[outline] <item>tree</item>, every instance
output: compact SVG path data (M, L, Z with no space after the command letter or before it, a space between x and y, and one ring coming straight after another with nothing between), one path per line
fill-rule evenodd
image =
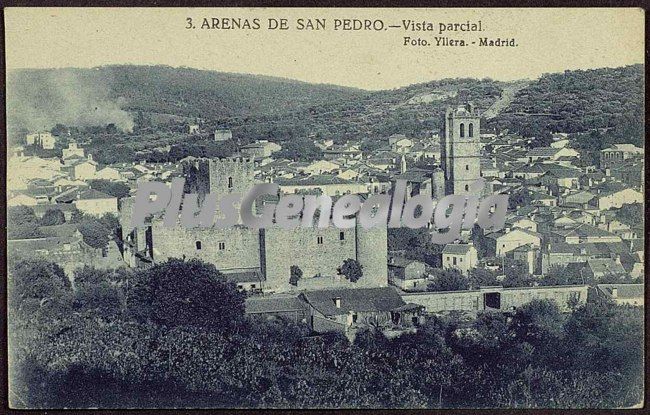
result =
M40 220L40 224L43 226L60 225L65 223L65 215L61 210L57 209L48 209Z
M297 266L293 264L290 268L290 281L289 279L290 284L296 286L298 285L298 281L302 278L303 274L302 270Z
M564 327L566 342L572 345L569 349L572 364L577 368L604 372L615 368L623 373L630 382L641 374L643 369L643 342L644 330L643 309L635 307L617 306L611 303L594 303L588 302L570 315Z
M440 244L433 244L431 241L431 236L427 229L393 228L388 228L388 247L389 251L402 251L407 258L423 262L430 266L435 268L441 266L440 261L441 253L444 246Z
M42 237L42 233L38 230L39 222L32 208L20 205L7 208L7 235L8 239L26 239Z
M468 279L461 274L457 269L435 269L434 281L428 285L428 291L456 291L469 289L469 284Z
M477 254L479 259L481 259L487 256L489 251L488 245L483 228L475 224L471 231L470 237L473 244L477 250Z
M105 279L93 284L75 284L76 288L75 293L75 299L74 306L76 310L95 313L104 318L111 318L119 315L123 307L123 292L117 287Z
M643 205L639 203L635 203L633 204L626 204L622 205L620 209L616 210L615 216L621 222L630 226L638 226L643 223L644 219Z
M582 278L571 275L566 272L566 267L564 266L555 265L555 266L550 267L547 274L543 276L540 281L540 285L548 286L557 285L563 285L582 284Z
M295 139L293 140L287 140L282 142L282 149L276 153L276 158L285 158L297 161L313 161L322 158L322 151L317 147L316 147L312 141L305 139Z
M14 311L23 310L32 310L47 306L66 307L70 300L72 291L70 282L62 268L57 264L39 259L30 259L28 260L21 260L11 264L8 281L8 301L9 309Z
M88 183L92 189L105 193L118 198L124 198L129 196L130 192L130 188L126 184L119 182L107 181L109 180L96 179L98 180L92 180Z
M195 259L188 261L172 258L165 262L156 265L145 272L145 277L140 283L140 289L145 291L136 297L145 303L132 303L129 307L138 307L142 305L150 311L149 317L154 321L165 326L196 326L218 331L227 330L235 327L243 317L245 294L238 291L235 284L227 281L225 277L211 264L207 264Z
M93 248L98 249L106 247L111 238L111 233L100 220L93 218L87 218L80 223L78 228L83 238L84 242Z
M503 271L505 275L502 286L506 287L521 287L532 286L534 281L533 276L529 274L527 265L521 261L508 258L504 258L503 263L504 263L504 267Z
M562 359L557 356L559 346L562 342L564 333L563 328L564 319L555 301L543 299L543 300L536 299L518 308L513 317L512 325L518 339L521 341L531 344L535 349L536 356L541 359L547 359L546 364L561 367Z
M356 283L363 275L363 266L359 262L354 259L347 258L343 263L337 270L339 275L343 275L350 281Z
M475 268L470 270L468 276L470 288L474 288L499 285L495 273L486 269L482 268Z

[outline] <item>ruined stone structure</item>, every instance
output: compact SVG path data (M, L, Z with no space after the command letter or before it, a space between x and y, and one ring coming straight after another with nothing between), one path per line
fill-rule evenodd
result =
M468 192L475 181L480 178L480 116L472 104L467 104L447 109L441 133L441 156L442 166L445 172L445 194L464 194Z
M172 257L197 258L214 265L226 275L237 275L241 283L241 274L249 274L252 278L262 275L262 286L265 291L283 292L292 288L289 282L291 266L296 265L303 271L303 278L299 281L298 289L344 287L379 287L388 285L387 264L387 230L385 226L365 230L359 226L349 229L339 229L332 226L324 229L312 228L283 229L276 226L260 230L239 226L224 229L212 228L199 228L189 229L179 226L165 229L160 218L153 218L149 226L143 229L129 229L131 200L125 198L121 207L121 217L125 250L125 260L132 266L149 262L153 263L162 262ZM216 160L190 158L182 162L184 176L186 180L185 192L203 194L216 191L220 198L229 193L247 193L254 184L253 164L250 160L238 158ZM363 277L355 284L337 275L337 269L347 259L356 259L363 267Z

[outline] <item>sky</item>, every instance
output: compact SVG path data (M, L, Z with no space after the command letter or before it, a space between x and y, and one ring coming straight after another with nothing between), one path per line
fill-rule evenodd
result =
M545 73L567 70L622 66L644 62L644 14L642 9L627 8L587 9L334 9L241 8L217 9L191 8L6 8L5 12L6 62L8 69L29 68L92 67L110 64L162 65L284 77L310 82L334 84L372 90L389 89L438 79L464 77L506 80L536 78ZM425 21L434 23L435 32L413 32L398 28L354 31L334 30L335 19L381 20L385 25L401 25L403 20ZM200 29L204 17L211 23L213 18L260 19L260 30L233 29ZM481 23L482 32L439 32L440 23ZM478 47L481 37L515 39L516 47ZM325 30L298 30L297 19L325 19ZM436 37L464 40L470 45L463 47L436 47ZM268 30L268 18L287 19L289 30ZM404 46L404 36L429 42L429 46ZM191 18L194 28L188 28L187 18Z

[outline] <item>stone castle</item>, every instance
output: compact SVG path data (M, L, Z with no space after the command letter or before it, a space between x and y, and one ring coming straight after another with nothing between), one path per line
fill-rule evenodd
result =
M348 287L379 287L388 285L387 264L387 226L365 229L359 226L350 229L326 228L306 228L284 229L277 227L262 229L252 229L242 226L223 229L213 228L198 228L190 229L183 227L163 228L160 218L154 218L146 228L127 229L131 214L132 199L125 199L121 209L125 260L132 266L148 263L162 262L172 257L196 258L215 265L220 271L244 289L262 289L266 292L282 292L291 289L289 282L291 266L298 266L304 274L299 283L299 288ZM230 193L246 193L254 183L253 160L241 158L221 159L187 159L182 162L182 170L187 183L185 191L202 194L213 192L223 195ZM363 277L354 284L337 275L337 269L347 259L356 259L363 267Z

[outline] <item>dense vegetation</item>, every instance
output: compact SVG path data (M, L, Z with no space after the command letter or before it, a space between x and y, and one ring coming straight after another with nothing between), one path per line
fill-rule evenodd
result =
M499 129L508 129L528 137L532 136L546 138L551 132L582 133L600 129L604 137L594 140L604 146L613 142L624 142L643 146L645 141L644 130L645 111L644 106L644 65L633 65L627 67L569 71L563 73L547 74L517 92L513 100L505 111L489 124ZM589 141L588 147L594 141Z
M511 314L485 313L470 323L453 316L429 319L417 332L390 339L377 331L360 332L352 343L340 335L312 335L304 325L277 320L269 321L246 318L243 314L243 296L212 266L195 261L172 260L144 271L82 269L76 272L74 290L58 265L40 261L12 262L9 282L10 400L13 407L61 408L88 407L398 407L624 407L638 404L643 394L643 309L589 303L565 316L552 301L534 301Z

